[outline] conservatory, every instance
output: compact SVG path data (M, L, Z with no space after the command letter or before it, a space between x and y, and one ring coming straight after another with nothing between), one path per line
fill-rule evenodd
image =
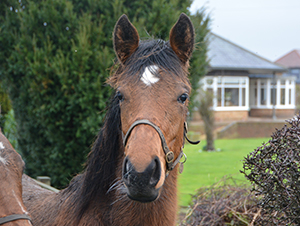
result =
M259 116L257 117L266 116L270 116L274 109L276 109L276 114L283 117L293 115L295 110L295 83L296 77L290 76L274 76L271 78L266 76L259 78L255 78L255 76L250 76L250 116Z
M295 78L291 77L275 76L275 78L271 75L268 79L266 75L262 78L258 78L250 75L248 76L205 76L201 81L202 88L207 91L213 94L214 98L213 104L213 108L215 112L215 116L217 120L233 119L238 120L244 120L248 118L248 116L257 117L271 117L273 113L273 109L276 109L276 115L279 117L289 116L294 113L295 105Z
M204 78L200 80L200 88L213 94L213 109L216 120L246 120L250 117L288 117L293 116L295 109L295 76L286 76L287 69L265 59L221 37L211 33L208 40L209 42L208 50L209 65L208 72ZM201 98L200 94L197 98Z

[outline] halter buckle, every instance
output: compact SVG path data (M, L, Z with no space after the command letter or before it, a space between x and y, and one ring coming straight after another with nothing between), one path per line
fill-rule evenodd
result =
M173 162L174 158L174 153L172 151L168 151L170 152L166 153L166 161L168 164Z

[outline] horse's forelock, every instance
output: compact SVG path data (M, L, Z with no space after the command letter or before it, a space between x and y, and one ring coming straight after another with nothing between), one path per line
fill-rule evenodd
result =
M127 60L124 65L119 63L116 67L117 68L107 82L111 85L116 89L118 81L124 80L132 82L138 82L147 67L155 65L162 71L166 74L177 77L181 79L187 80L188 70L185 64L184 66L170 46L169 42L164 41L159 39L155 40L152 39L150 40L141 41L138 48L136 50Z

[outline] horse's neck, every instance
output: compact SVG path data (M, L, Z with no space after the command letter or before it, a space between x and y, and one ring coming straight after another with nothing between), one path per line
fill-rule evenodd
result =
M166 225L170 226L175 225L176 221L177 209L177 166L170 174L163 185L161 194L159 198L153 202L149 203L143 203L132 201L125 195L122 196L116 195L116 200L114 201L111 213L112 225L152 225L161 226Z

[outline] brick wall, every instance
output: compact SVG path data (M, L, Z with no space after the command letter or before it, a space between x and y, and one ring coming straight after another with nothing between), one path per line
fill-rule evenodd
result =
M251 109L250 112L250 116L253 117L267 117L272 118L273 113L273 109ZM276 117L283 118L290 118L294 116L295 114L295 109L276 109L275 114L276 112Z
M247 121L248 117L260 117L264 118L265 117L272 118L273 113L272 109L251 109L250 112L246 111L214 111L215 119L217 122L228 121ZM295 109L276 109L276 117L281 118L291 118L296 114ZM199 113L197 112L193 112L192 117L192 121L201 121L201 117Z
M216 111L214 112L215 120L219 122L226 121L246 121L248 118L248 111ZM201 117L199 113L197 112L193 112L192 119L192 121L201 121Z
M276 131L276 128L280 129L287 123L283 122L252 122L248 121L250 122L235 122L225 127L220 131L217 134L217 138L220 139L225 138L223 139L234 138L244 138L265 137L269 137L273 134L272 133Z
M215 111L214 113L216 122L217 121L244 121L248 119L248 111Z

